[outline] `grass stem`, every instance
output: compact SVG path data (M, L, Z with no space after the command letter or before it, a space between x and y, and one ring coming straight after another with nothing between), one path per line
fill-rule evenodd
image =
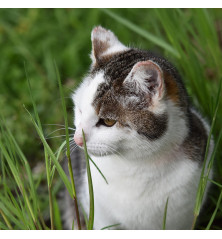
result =
M222 191L221 189L220 193L216 206L216 207L208 224L206 228L206 230L209 230L214 220L216 215L221 203L222 197Z
M167 215L168 203L169 198L168 196L165 206L164 211L163 224L163 230L167 229L166 228L166 219Z
M2 210L0 208L0 213L2 216L6 224L10 230L13 230L13 228L6 216Z
M86 162L87 173L88 179L88 184L90 200L89 218L88 223L88 230L92 230L93 229L94 219L94 197L93 186L91 174L89 159L91 157L88 154L87 148L86 144L84 131L82 129L83 140L84 146L84 150Z

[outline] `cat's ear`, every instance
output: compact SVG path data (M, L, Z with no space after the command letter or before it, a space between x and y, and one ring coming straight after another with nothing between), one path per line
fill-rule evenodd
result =
M114 34L114 33L109 30L107 30L104 28L100 26L98 26L93 29L91 34L92 48L91 58L93 63L93 65L98 61L104 56L116 53L117 52L123 51L128 49L127 47L122 44Z
M124 81L124 86L126 87L137 94L142 93L143 93L147 94L148 98L152 100L154 104L156 102L157 102L162 98L164 94L164 90L163 73L159 65L150 60L146 61L143 61L136 63Z

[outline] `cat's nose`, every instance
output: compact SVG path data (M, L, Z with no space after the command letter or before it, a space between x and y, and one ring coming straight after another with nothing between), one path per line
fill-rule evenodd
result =
M75 132L74 139L75 143L79 146L82 147L83 145L83 138L80 134L76 134Z

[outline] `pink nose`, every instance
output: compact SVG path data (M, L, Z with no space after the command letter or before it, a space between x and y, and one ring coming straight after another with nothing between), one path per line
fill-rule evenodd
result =
M75 134L74 136L74 140L77 145L82 147L83 145L83 139L81 135Z

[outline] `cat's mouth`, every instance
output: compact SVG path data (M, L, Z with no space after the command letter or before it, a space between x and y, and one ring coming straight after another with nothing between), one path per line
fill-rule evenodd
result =
M90 156L91 155L98 157L102 157L107 156L114 154L115 154L115 149L114 149L111 147L107 145L103 144L88 144L87 146L87 150Z

